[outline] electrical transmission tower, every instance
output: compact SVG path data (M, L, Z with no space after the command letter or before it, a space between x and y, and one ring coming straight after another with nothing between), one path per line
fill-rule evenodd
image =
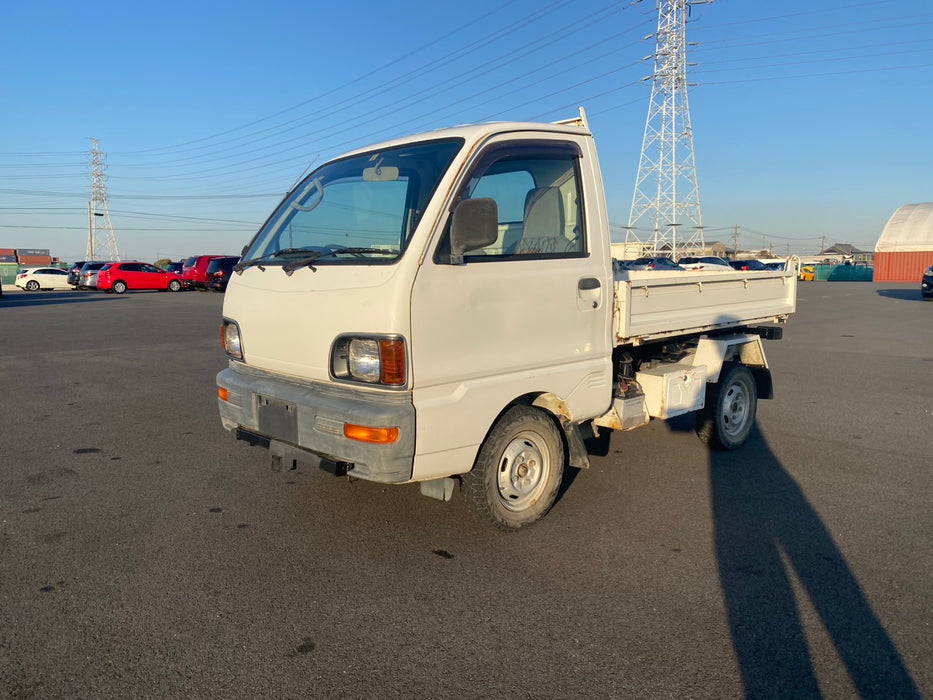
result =
M693 136L688 105L686 73L686 25L692 5L709 3L713 0L657 0L658 22L651 95L638 171L627 230L627 244L634 238L644 246L644 253L650 255L668 255L677 260L680 256L702 254L705 246L694 155Z
M88 237L86 251L86 260L99 260L108 259L112 261L120 259L116 241L107 204L104 182L104 172L102 156L100 152L97 139L92 139L92 181L91 200L88 205Z

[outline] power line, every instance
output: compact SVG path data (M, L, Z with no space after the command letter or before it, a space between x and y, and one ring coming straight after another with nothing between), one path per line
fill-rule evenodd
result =
M222 200L252 198L259 198L282 197L282 192L276 193L252 194L194 195L166 195L120 194L110 195L110 199L141 200ZM25 196L39 196L72 198L76 197L83 198L88 195L79 193L32 190L6 189L0 187L0 194L13 194Z
M490 33L483 37L449 52L440 58L392 78L388 83L382 81L375 87L342 98L334 105L322 107L316 114L325 115L333 112L335 108L347 104L358 105L365 97L371 97L374 92L378 95L387 92L394 86L412 82L414 78L423 76L437 71L455 58L472 57L472 50L485 43L491 43L504 37L513 37L516 30L543 19L556 10L577 0L554 0L545 7L536 9L522 18ZM383 66L351 80L336 88L269 117L263 118L220 134L225 135L285 113L320 100L321 98L340 93L347 88L354 87L365 78L370 78L387 66ZM305 115L268 128L229 140L236 141L258 135L307 118ZM183 148L197 141L165 148ZM435 40L421 48L426 48L442 42ZM468 27L478 23L479 18L463 26ZM395 65L403 59L394 60L386 65ZM418 49L404 56L407 57L422 50ZM499 7L500 11L512 2L508 2ZM198 141L209 140L219 135L215 135ZM494 10L486 15L494 14L498 10ZM458 33L455 29L451 34ZM126 152L130 154L139 152Z

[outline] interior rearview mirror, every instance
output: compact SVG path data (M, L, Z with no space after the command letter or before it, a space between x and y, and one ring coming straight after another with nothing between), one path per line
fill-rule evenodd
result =
M376 166L363 169L363 180L367 182L392 182L398 180L399 176L399 167L391 166L376 165Z
M463 257L464 253L491 245L498 239L498 213L496 201L490 198L477 198L462 200L454 210L451 226L450 241L450 263L458 265L463 263Z

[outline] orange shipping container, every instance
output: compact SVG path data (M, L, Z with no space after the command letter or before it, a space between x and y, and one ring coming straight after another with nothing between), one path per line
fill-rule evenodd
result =
M51 264L51 257L47 255L43 256L17 256L17 261L20 267L32 267L47 266Z
M15 249L12 249L0 248L0 256L15 256Z
M921 251L876 252L874 262L874 271L873 282L914 282L919 283L925 269L933 264L933 250Z

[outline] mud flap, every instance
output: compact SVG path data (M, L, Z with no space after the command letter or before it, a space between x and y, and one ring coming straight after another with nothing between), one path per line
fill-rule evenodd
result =
M566 437L568 452L568 462L569 466L580 469L588 469L590 465L588 454L582 435L581 429L579 424L572 424L561 422L561 426Z

